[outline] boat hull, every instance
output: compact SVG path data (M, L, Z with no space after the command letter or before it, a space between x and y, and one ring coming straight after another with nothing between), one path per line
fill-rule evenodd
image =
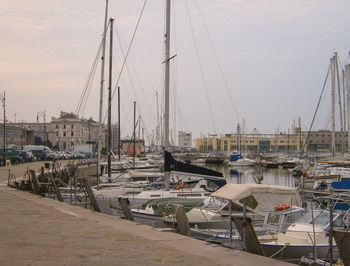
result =
M281 244L267 243L263 243L261 244L265 254L265 256L270 257L276 254L273 258L280 259L285 261L299 263L301 256L310 256L311 258L314 251L314 246L308 245L288 245L286 246ZM317 258L320 259L325 260L329 257L328 255L329 249L328 245L317 245ZM340 258L338 250L335 245L333 247L333 258L336 259ZM277 252L283 250L279 253Z

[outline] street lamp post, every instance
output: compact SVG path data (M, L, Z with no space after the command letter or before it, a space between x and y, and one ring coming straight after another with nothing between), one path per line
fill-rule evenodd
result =
M46 114L45 110L43 111L39 111L37 115L37 123L39 123L39 117L41 116L43 117L44 125L44 138L43 143L44 141L44 146L47 146L46 125Z
M6 164L6 149L5 151L6 147L6 121L5 100L6 99L5 96L5 92L2 94L0 94L0 100L2 101L4 113L2 114L4 114L3 121L3 154L4 164Z

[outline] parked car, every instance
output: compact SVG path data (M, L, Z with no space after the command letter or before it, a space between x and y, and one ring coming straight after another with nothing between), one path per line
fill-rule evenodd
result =
M21 150L17 152L19 153L17 154L21 157L21 161L24 162L31 162L35 161L35 157L31 152Z
M52 160L52 156L50 155L51 154L42 150L32 150L30 151L37 159L38 160L42 160L40 161L47 160Z

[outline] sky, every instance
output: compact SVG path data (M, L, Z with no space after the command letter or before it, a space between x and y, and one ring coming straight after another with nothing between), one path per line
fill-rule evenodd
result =
M288 132L300 117L303 131L309 129L329 66L329 60L337 51L342 65L349 63L350 37L347 30L350 23L350 4L347 0L177 0L172 2L171 19L171 55L176 57L171 60L170 79L170 117L171 139L175 139L175 132L180 130L191 132L194 138L210 134L224 134L236 132L237 123L244 120L246 133L251 133L255 127L260 133ZM14 122L36 122L38 112L45 111L46 121L59 116L60 111L76 112L77 107L102 39L105 7L105 0L1 0L0 9L0 92L5 91L7 120ZM121 98L121 126L122 136L130 135L133 127L133 102L136 101L137 117L141 116L141 124L147 139L152 139L164 106L164 19L165 1L147 0L123 70L120 74L126 52L129 47L145 0L109 0L109 17L114 18L113 61L112 87L120 86ZM99 59L87 98L78 115L98 120L101 63ZM329 127L329 104L325 99L322 109L324 114L317 117L314 129ZM117 97L114 96L112 106L112 121L117 122ZM108 87L108 62L109 36L106 49L105 87ZM105 89L103 107L105 115L107 108L107 90ZM44 121L42 114L38 120Z

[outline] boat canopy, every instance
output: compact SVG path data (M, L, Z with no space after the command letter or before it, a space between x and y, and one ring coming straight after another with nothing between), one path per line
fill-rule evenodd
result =
M242 207L246 202L247 209L256 213L260 215L265 215L266 211L270 211L277 205L286 204L292 206L299 206L299 201L297 191L297 189L283 186L272 185L258 184L227 184L215 192L211 194L211 196L231 201L235 204Z
M173 204L178 204L183 206L186 212L190 211L192 208L197 207L201 207L203 204L203 199L201 198L162 198L160 199L156 199L150 200L143 204L143 210L147 206L148 206L152 207L155 215L157 216L170 215L172 212L172 208L171 208Z

